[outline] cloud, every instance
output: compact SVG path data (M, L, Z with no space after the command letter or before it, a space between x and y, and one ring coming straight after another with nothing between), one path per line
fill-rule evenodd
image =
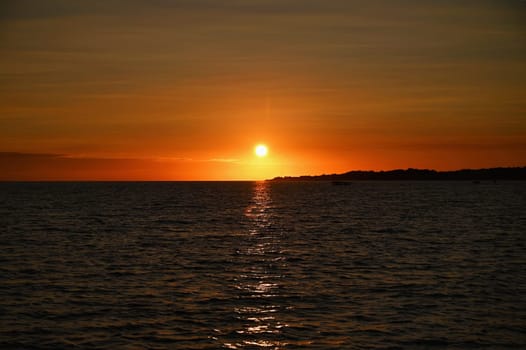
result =
M163 179L166 173L165 165L157 161L146 159L120 158L89 158L73 157L61 154L44 154L32 153L0 152L0 181L43 181L66 180L134 180Z
M196 179L206 180L225 179L225 174L237 174L231 169L238 168L237 159L229 158L196 159L168 157L144 158L124 158L86 157L63 154L43 153L0 152L0 181L140 181L164 181Z
M206 161L215 162L227 163L238 162L239 160L240 159L230 158L211 158L213 159L209 159Z

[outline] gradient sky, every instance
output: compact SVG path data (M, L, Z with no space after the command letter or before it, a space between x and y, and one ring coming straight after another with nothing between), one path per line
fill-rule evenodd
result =
M259 179L277 176L416 167L442 170L526 165L526 2L519 0L474 1L386 0L153 0L149 1L3 0L0 5L0 180L206 180ZM269 147L269 156L258 160L253 153L254 144L264 141Z

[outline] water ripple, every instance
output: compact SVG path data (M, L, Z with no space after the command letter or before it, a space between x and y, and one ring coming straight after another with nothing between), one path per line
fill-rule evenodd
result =
M343 187L322 183L88 183L0 184L0 348L5 349L55 349L59 348L114 349L404 349L463 348L512 349L526 347L526 280L525 267L526 189L520 182L478 184L449 182L359 183Z

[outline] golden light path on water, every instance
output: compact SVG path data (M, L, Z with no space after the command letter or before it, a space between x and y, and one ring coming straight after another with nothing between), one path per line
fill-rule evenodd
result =
M240 249L239 254L244 257L244 265L236 281L235 287L240 293L241 305L233 310L244 327L235 331L240 335L239 342L234 343L228 342L223 344L225 348L235 349L252 348L281 349L287 344L280 341L282 330L288 325L280 321L280 313L285 309L285 305L280 305L280 282L284 277L282 269L285 263L280 243L280 233L272 219L272 200L268 183L263 181L254 183L253 195L251 204L245 211L245 215L250 219L250 228L247 233L246 239L249 244L243 245Z

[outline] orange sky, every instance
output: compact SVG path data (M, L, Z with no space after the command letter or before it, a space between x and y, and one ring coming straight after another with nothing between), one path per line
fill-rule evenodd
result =
M65 0L21 0L1 2L0 14L0 180L231 180L271 178L275 176L332 173L359 169L432 168L440 170L526 165L526 3L522 1L462 1L242 0L106 1L97 3ZM261 141L270 147L269 155L261 160L253 155L253 146Z

